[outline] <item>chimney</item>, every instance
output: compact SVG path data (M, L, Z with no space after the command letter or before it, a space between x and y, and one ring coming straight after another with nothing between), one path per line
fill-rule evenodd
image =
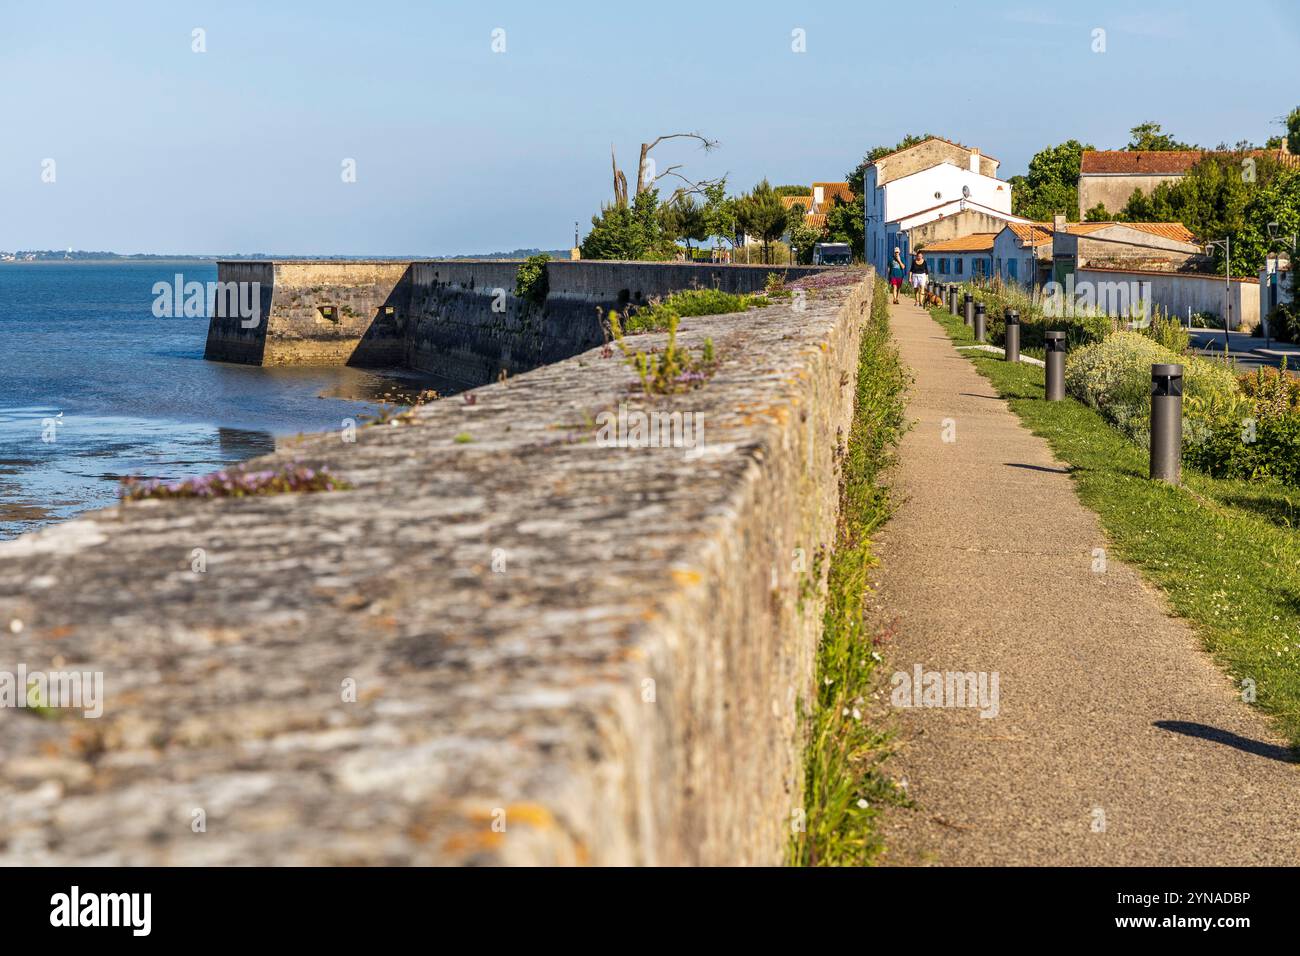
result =
M1052 224L1053 232L1064 232L1066 228L1066 216L1063 214L1057 214L1053 216Z
M978 148L972 148L969 155L969 167L970 171L977 174L980 173L980 152Z

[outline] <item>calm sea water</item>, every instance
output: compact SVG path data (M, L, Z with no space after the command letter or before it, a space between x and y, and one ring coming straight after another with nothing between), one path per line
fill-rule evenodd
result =
M182 273L187 281L215 281L215 263L152 261L119 263L0 263L0 538L6 538L114 501L120 476L140 475L170 479L198 475L273 450L279 437L335 428L345 419L375 413L385 392L436 385L401 375L354 369L266 369L204 361L206 318L154 318L152 285Z

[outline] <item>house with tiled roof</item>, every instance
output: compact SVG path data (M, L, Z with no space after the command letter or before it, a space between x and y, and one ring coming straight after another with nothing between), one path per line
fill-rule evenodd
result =
M1133 150L1091 150L1082 152L1078 193L1080 219L1085 218L1088 211L1101 204L1111 213L1119 213L1129 201L1135 189L1148 196L1160 183L1179 180L1197 163L1212 153L1202 150L1154 151ZM1288 166L1300 166L1300 157L1283 149L1254 150L1244 155L1256 158L1266 157Z
M806 226L819 230L825 228L828 212L837 201L851 202L853 197L849 182L815 182L810 187L811 193L792 195L781 195L780 199L787 213L799 205L804 210L803 221ZM788 242L791 228L796 224L791 220L782 239Z
M1107 222L1066 223L1059 215L1054 223L1052 247L1053 271L1059 282L1064 274L1084 268L1114 268L1164 272L1193 272L1205 262L1204 249L1183 223Z
M1036 265L1034 282L1042 289L1055 282L1068 294L1091 295L1090 302L1115 316L1133 316L1134 309L1157 310L1183 318L1192 312L1226 316L1232 327L1252 327L1260 321L1260 287L1255 277L1236 277L1229 281L1209 270L1211 260L1193 233L1181 222L1069 222L1057 215L1051 225L1051 242L1043 242L1038 223L1027 229L1008 230L995 242L991 267L1002 280L1026 283L1025 253L1032 249ZM1013 269L1014 249L1019 249L1020 261Z
M864 176L865 257L883 273L896 247L905 255L940 241L982 233L997 233L1009 222L1023 223L1029 221L1011 214L1011 184L997 178L998 161L975 148L934 137L879 158L867 165Z
M993 251L998 232L984 232L928 242L921 250L926 259L932 280L946 282L960 282L990 278L993 274Z
M1007 281L1012 281L1027 285L1041 284L1050 276L1052 264L1052 250L1053 222L1026 222L1022 223L1010 223L997 235L993 250L993 273L1001 276Z

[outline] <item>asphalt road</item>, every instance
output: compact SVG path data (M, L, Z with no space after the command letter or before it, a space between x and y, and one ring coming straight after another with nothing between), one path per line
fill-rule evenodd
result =
M1265 356L1252 351L1265 348L1265 339L1247 334L1249 333L1229 333L1229 352L1241 371L1249 371L1262 366L1280 367L1282 359L1279 355ZM1193 348L1204 357L1222 357L1224 346L1224 334L1222 330L1193 329L1189 334ZM1288 344L1272 342L1269 351L1286 354L1288 371L1293 374L1300 373L1300 347Z

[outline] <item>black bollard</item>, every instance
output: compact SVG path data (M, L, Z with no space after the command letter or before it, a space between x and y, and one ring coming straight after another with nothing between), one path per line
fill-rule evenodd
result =
M1061 401L1065 398L1064 379L1066 348L1066 333L1062 331L1049 331L1044 334L1045 342L1045 363L1046 373L1045 398L1049 401Z
M964 297L964 324L971 327L973 324L974 308L973 297L971 293L966 293Z
M1152 364L1150 436L1150 479L1180 484L1182 421L1183 366L1178 364Z
M1005 324L1004 343L1005 361L1019 363L1020 341L1020 318L1017 310L1007 309L1005 313Z
M974 310L973 322L975 341L982 344L985 340L986 324L986 311L983 302L976 302Z

